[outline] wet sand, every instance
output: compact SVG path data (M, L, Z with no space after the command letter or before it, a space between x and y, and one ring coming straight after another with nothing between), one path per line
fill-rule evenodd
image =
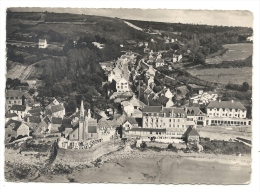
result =
M118 159L113 159L99 167L86 168L80 171L76 171L69 175L51 176L51 178L41 177L36 180L36 182L67 182L90 183L143 183L166 184L245 184L250 182L251 166L245 163L235 163L224 161L210 160L203 158L199 158L176 156L154 156L156 157L132 158L125 157Z

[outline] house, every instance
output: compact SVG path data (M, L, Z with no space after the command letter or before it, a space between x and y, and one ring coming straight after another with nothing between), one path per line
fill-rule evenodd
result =
M43 108L41 107L37 107L33 108L27 111L27 116L41 116L43 113Z
M251 37L247 37L246 41L251 42L253 42L253 36L249 36Z
M173 63L180 62L181 62L182 58L182 54L179 55L173 54Z
M63 105L64 104L60 104L58 105L48 106L50 107L46 108L46 112L47 114L52 116L53 117L58 117L63 118L65 115L65 109Z
M196 125L205 125L206 121L205 123L206 118L206 114L205 114L197 107L186 107L186 110L188 121L192 121L195 122Z
M163 59L159 58L157 60L156 58L155 64L156 68L159 67L166 65L165 64Z
M41 48L46 48L47 46L47 40L45 39L39 39L38 47Z
M112 82L113 79L116 79L121 78L122 73L123 73L121 69L117 66L111 71L110 72L108 75L108 81L111 82Z
M23 105L24 103L23 92L20 90L6 90L6 100L7 108L10 109L12 105Z
M242 102L236 102L232 100L230 101L224 101L218 100L220 101L211 101L207 107L207 115L210 117L220 117L239 118L246 118L247 109L240 103Z
M169 88L168 88L164 95L166 97L170 99L173 98L174 95L173 94L170 90Z
M18 120L19 119L17 114L15 113L7 113L5 116L5 123L9 121L10 119L14 120Z
M25 136L25 135L29 136L30 131L28 126L22 122L20 121L10 119L5 125L5 132L6 138L8 137L12 137L17 138L19 136Z
M207 107L206 108L207 114L206 121L205 125L231 125L235 126L244 125L251 125L251 119L247 119L246 116L247 111L245 107L239 102L229 101L222 101L218 100L220 101L211 101Z
M134 113L134 106L128 101L124 101L120 103L122 104L121 105L123 110L127 116L132 116Z
M26 113L26 106L24 105L13 105L10 109L10 113L16 113L17 114L19 119L23 119Z
M147 77L145 77L145 82L147 86L150 86L151 83L154 83L154 77L155 76L151 75Z
M24 118L24 123L29 126L30 129L34 131L36 129L38 125L41 121L41 117L37 116L27 116L25 117Z
M129 130L133 128L138 128L138 121L137 123L136 118L127 117L125 122L122 124L122 128L126 131L127 130Z
M186 141L188 142L192 142L196 141L194 142L199 142L199 138L200 136L196 129L189 127L186 132L185 134L186 138Z
M36 128L33 134L35 135L39 135L49 133L51 132L51 124L50 120L47 116L43 118Z
M148 75L150 78L151 75L155 76L156 71L153 67L152 65L149 65L148 71L147 69L145 74L148 78Z
M165 107L173 107L174 105L174 101L173 103L172 98L168 98L168 100L165 105Z
M152 89L149 87L147 87L147 88L144 92L145 95L148 96L153 93L154 93Z
M115 78L116 86L116 91L120 93L123 92L127 92L129 91L129 87L128 82L125 78L117 78L116 80Z
M53 133L61 132L60 131L60 129L63 124L63 119L58 117L52 117L51 120L51 128L50 132ZM71 125L71 122L70 123Z
M146 106L144 103L137 99L135 95L133 95L131 99L130 98L129 102L134 108L135 109L140 109L144 107L145 106Z
M143 109L143 113L142 126L143 128L158 129L166 129L166 132L162 134L163 133L158 133L157 137L166 139L179 138L183 138L186 131L189 126L190 126L187 120L187 114L184 108L179 108L156 106L145 106Z
M210 87L202 86L194 84L188 84L188 88L193 92L199 94L201 94L206 91L210 91L211 88Z

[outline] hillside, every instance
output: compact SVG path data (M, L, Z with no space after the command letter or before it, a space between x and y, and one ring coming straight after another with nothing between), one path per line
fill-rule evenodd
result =
M42 13L28 12L8 12L7 17L7 30L8 38L14 37L16 33L20 32L27 33L33 32L37 34L42 34L47 33L50 29L62 35L66 39L73 39L89 34L99 35L103 37L115 40L121 42L126 39L140 39L149 38L149 35L135 29L129 26L122 20L117 18L113 18L96 16L86 15L82 15L63 13L52 13L46 12Z

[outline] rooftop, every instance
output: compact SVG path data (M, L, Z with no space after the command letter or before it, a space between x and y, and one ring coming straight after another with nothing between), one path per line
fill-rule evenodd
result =
M10 119L5 125L5 128L10 127L13 129L11 130L17 131L17 129L21 126L22 122Z
M59 104L61 105L57 105L51 106L51 112L53 113L64 110L65 109L63 105Z
M166 132L166 129L160 129L146 128L133 128L128 131L137 131L152 132Z
M6 93L6 97L22 97L23 96L23 92L19 90L7 90Z
M246 110L246 108L240 103L242 102L230 101L211 101L207 107L210 108L226 108L237 109Z
M10 109L10 110L19 111L25 111L26 110L26 106L22 105L13 105Z
M15 113L9 113L4 116L7 118L17 117L18 115Z

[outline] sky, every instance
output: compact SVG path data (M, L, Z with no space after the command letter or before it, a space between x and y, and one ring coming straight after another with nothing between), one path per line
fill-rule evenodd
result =
M79 14L94 15L112 17L116 17L124 19L142 20L149 21L154 21L176 23L187 23L202 24L215 25L230 26L234 26L253 27L253 14L249 11L238 10L236 11L226 10L228 11L216 10L196 10L164 9L128 9L124 8L120 9L104 9L82 8L10 8L11 11L22 11L45 12L43 11L62 13L70 13Z

